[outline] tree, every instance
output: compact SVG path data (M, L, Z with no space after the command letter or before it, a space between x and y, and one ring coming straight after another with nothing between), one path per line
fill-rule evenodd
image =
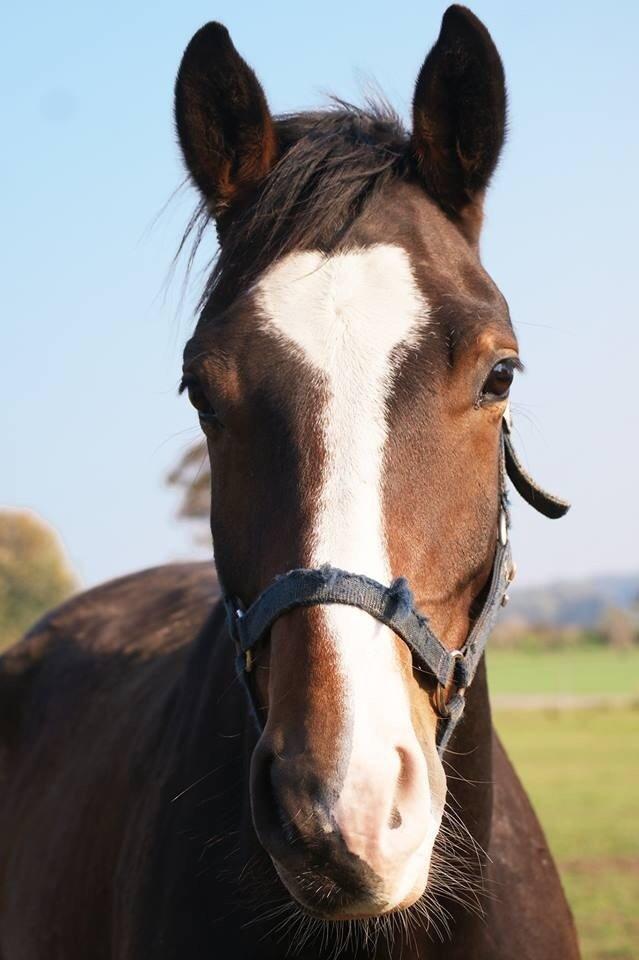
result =
M53 529L29 510L0 510L0 650L17 640L35 621L49 609L68 598L77 588L77 581L69 566L61 542Z
M626 650L631 648L635 641L635 625L632 617L628 611L615 607L609 607L605 612L601 620L600 629L605 643L615 650Z
M194 520L208 520L210 509L210 476L208 455L205 443L199 442L188 448L176 466L167 477L168 484L177 487L181 493L181 502L178 513L178 517Z

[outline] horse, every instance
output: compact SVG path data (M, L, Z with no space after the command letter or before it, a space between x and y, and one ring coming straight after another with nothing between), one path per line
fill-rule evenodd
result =
M508 410L510 387L521 364L507 304L478 257L483 198L505 138L506 94L502 63L486 27L465 7L451 6L416 81L411 133L384 102L359 108L339 101L321 111L273 117L255 74L237 52L224 26L210 22L191 39L181 62L175 88L175 123L187 170L200 195L199 223L215 223L220 244L193 335L186 346L181 387L197 411L212 465L211 525L216 562L165 566L116 580L77 596L43 618L0 662L0 960L178 960L370 957L574 960L579 954L573 921L543 832L492 725L483 650L512 575L506 475L528 501L553 517L566 509L527 477L513 450Z

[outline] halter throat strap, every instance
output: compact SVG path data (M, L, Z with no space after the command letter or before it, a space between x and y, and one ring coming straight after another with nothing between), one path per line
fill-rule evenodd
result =
M565 515L570 507L569 503L549 493L536 483L524 468L515 451L512 440L512 420L509 405L504 415L502 423L502 433L505 471L521 497L538 512L551 519L558 519Z

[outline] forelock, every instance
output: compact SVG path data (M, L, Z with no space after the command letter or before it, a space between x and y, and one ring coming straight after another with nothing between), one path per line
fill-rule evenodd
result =
M369 101L363 109L334 99L332 109L281 116L275 120L282 155L251 202L241 213L219 223L220 249L201 301L206 314L207 303L214 311L224 307L271 265L288 253L312 249L321 252L334 251L347 242L350 229L366 207L387 185L401 176L405 168L408 143L408 135L396 113L383 101ZM211 218L203 204L195 213L186 234L194 233L197 246Z

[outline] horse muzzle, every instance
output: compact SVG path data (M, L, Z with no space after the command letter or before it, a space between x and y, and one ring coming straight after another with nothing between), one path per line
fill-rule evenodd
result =
M430 858L441 818L446 788L443 769L436 747L437 718L429 709L430 721L416 733L412 697L427 699L413 675L411 654L393 632L359 609L336 607L293 611L278 621L271 632L269 699L266 723L254 751L251 766L251 799L254 827L288 891L311 913L334 919L377 915L412 903L423 893L428 877ZM367 651L365 664L358 651Z
M319 772L312 755L287 756L274 751L267 729L253 756L251 792L254 823L259 840L272 859L280 878L291 894L308 912L331 920L380 915L394 909L408 907L422 895L427 882L432 849L440 823L443 804L432 804L425 756L416 742L409 747L372 750L368 770L364 759L348 775L339 792L323 772Z

